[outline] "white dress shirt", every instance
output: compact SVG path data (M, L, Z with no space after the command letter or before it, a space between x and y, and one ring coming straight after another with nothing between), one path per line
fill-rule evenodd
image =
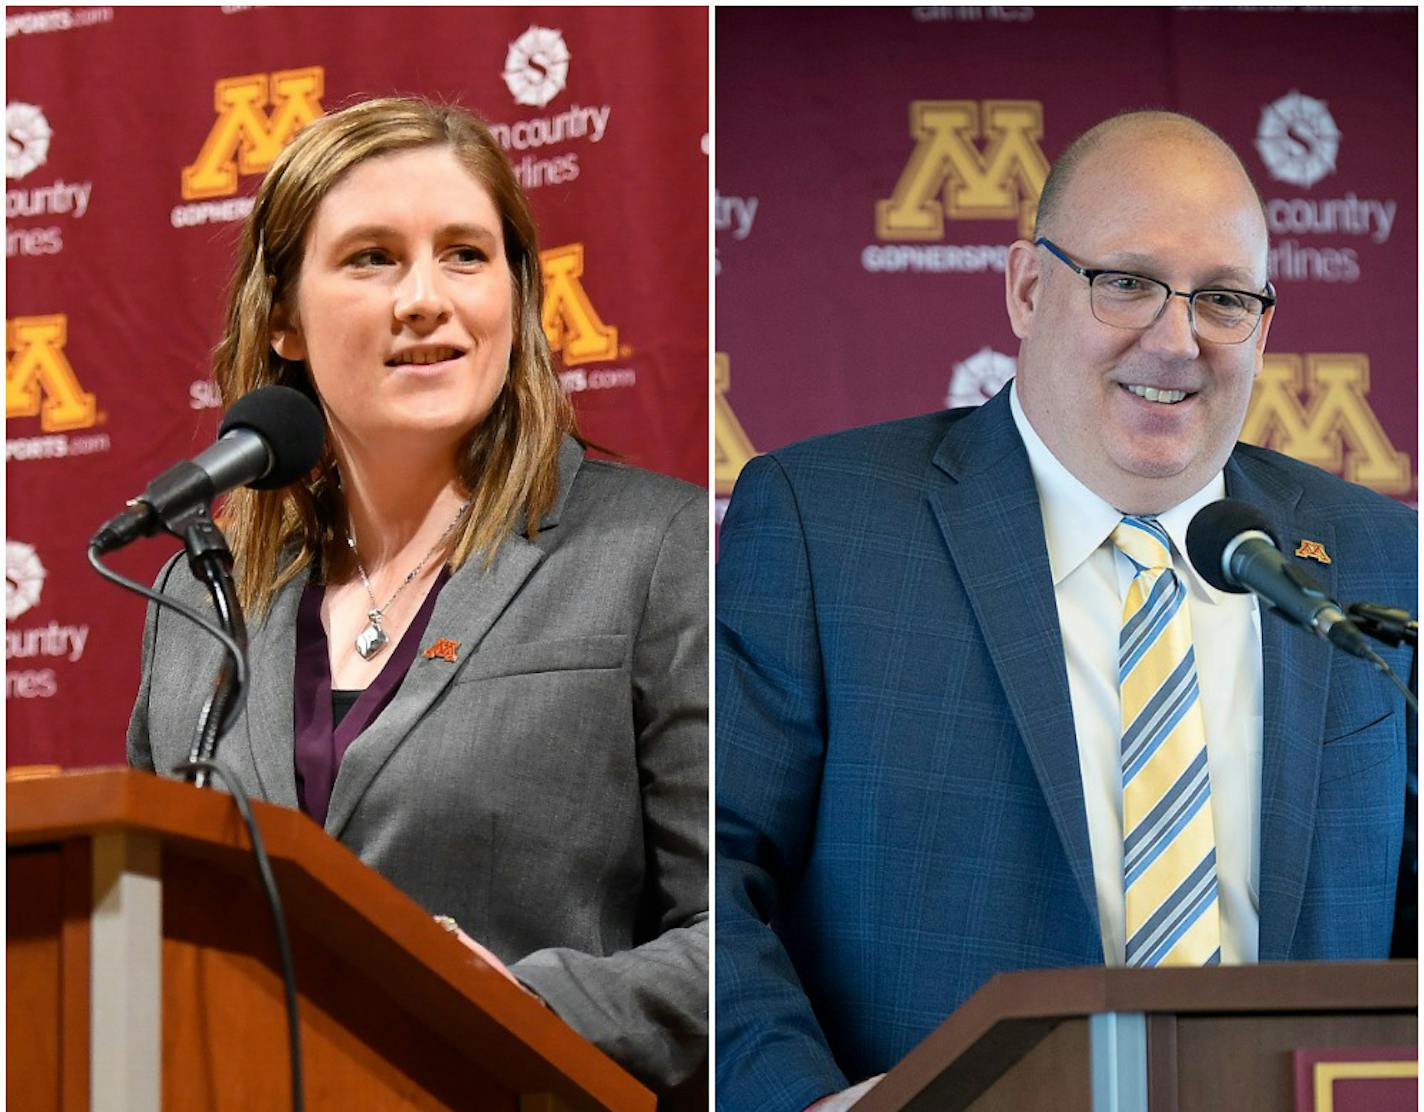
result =
M1110 535L1124 515L1083 485L1046 447L1027 419L1011 387L1012 415L1026 448L1040 501L1067 668L1106 964L1123 965L1125 941L1120 703L1117 672L1121 613L1134 572L1131 562L1111 544ZM1216 842L1223 964L1254 963L1258 957L1262 698L1262 665L1259 609L1254 596L1222 593L1203 581L1187 560L1185 538L1188 524L1201 506L1226 496L1224 478L1219 472L1203 489L1157 517L1173 543L1174 569L1186 587L1208 751L1212 817Z

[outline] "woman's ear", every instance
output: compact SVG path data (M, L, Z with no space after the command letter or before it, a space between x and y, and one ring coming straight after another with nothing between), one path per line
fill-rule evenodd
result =
M288 312L284 304L280 303L273 306L269 320L271 346L276 354L285 360L294 361L304 361L307 356L304 340L299 326Z

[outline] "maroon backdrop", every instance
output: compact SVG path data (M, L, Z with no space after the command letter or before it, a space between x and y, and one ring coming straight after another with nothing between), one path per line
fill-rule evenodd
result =
M8 9L7 13L7 764L56 763L68 766L122 760L123 730L136 685L143 603L100 580L85 563L85 543L96 527L163 468L209 443L217 425L216 393L207 370L238 230L263 171L303 121L366 96L415 93L462 103L491 120L532 199L550 288L544 314L585 434L633 462L701 483L707 482L708 59L706 8L654 9L258 8ZM160 537L113 559L121 571L147 581L178 542Z
M1114 112L1148 106L1185 111L1217 129L1243 158L1266 202L1272 237L1271 271L1280 299L1244 435L1409 502L1416 498L1417 377L1416 10L921 7L892 10L718 10L716 17L717 493L725 497L748 455L823 432L982 400L1012 375L1017 347L1003 305L1005 247L1029 228L1047 166L1077 134Z

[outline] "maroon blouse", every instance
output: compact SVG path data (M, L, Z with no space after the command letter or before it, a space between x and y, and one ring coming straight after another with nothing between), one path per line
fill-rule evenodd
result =
M439 593L450 576L448 566L441 571L420 608L374 681L361 693L339 724L334 726L328 640L319 614L325 586L308 581L298 606L293 687L296 789L300 809L324 825L339 764L350 745L389 703L414 660Z

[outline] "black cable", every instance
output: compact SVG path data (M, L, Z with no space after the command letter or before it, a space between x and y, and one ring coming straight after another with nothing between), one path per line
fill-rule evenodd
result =
M295 975L282 905L268 856L248 800L236 776L215 759L184 762L170 770L177 776L202 770L215 774L223 781L234 801L248 830L257 862L259 874L273 918L282 968L288 1025L291 1086L291 1105L293 1112L303 1112L302 1071Z
M1347 615L1363 633L1391 646L1397 646L1405 642L1412 647L1417 645L1418 622L1405 610L1369 603L1353 603L1346 608Z
M1367 658L1377 669L1388 677L1402 693L1408 705L1417 715L1419 711L1418 703L1414 695L1409 689L1398 677L1380 656L1367 648Z
M223 644L234 663L238 688L237 698L228 705L226 716L221 728L223 733L234 722L245 704L247 691L248 669L245 655L234 638L199 612L162 593L111 570L101 562L95 547L91 545L86 551L90 564L103 578L176 612L211 634Z

